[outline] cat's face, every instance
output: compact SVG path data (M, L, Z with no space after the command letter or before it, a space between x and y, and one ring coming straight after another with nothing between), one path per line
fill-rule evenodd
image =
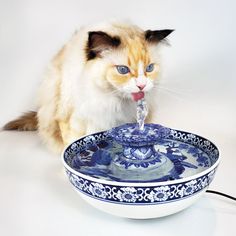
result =
M87 52L88 60L93 60L94 66L97 62L97 65L103 67L103 74L101 78L106 85L111 91L115 91L120 96L137 100L143 97L145 93L147 93L152 90L155 85L159 70L159 65L156 50L157 44L173 31L172 30L150 31L142 31L138 28L133 28L124 30L117 35L111 36L106 33L99 31L89 33L89 38Z

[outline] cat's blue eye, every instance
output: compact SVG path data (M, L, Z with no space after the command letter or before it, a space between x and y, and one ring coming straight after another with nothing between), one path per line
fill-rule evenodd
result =
M117 65L116 67L117 71L121 74L126 74L130 72L129 68L126 66L121 65Z
M149 64L146 68L146 72L152 72L154 69L154 64L153 63Z

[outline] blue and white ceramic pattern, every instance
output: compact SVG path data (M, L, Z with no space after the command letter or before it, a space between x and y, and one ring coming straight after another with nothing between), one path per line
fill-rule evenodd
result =
M160 203L166 203L186 198L190 196L199 192L208 186L211 182L215 173L215 169L205 175L196 179L174 184L163 185L165 186L160 185L144 187L124 186L116 186L108 184L103 184L86 179L67 171L67 174L71 183L80 191L87 195L100 200L113 203L117 203L137 205L153 204Z
M167 128L159 125L149 125L153 138L149 137L147 142L136 139L130 138L125 129L132 129L131 134L135 129L134 124L128 124L106 132L98 133L84 137L74 142L66 148L63 154L63 162L70 181L81 196L92 205L100 209L109 213L125 217L134 218L150 218L168 215L179 211L190 205L207 189L213 178L219 162L219 152L215 145L206 139L194 134ZM124 135L126 135L126 142L124 143Z
M158 124L145 124L143 130L139 129L139 127L137 123L133 123L129 124L126 124L113 128L107 132L109 137L110 136L117 142L123 145L124 146L128 146L137 147L153 145L159 142L165 138L170 134L170 129L166 127L162 126Z

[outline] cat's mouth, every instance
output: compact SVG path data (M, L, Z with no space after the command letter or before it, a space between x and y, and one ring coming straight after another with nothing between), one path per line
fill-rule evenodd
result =
M137 101L143 98L144 98L144 92L142 91L138 91L140 92L132 93L131 94L134 101Z

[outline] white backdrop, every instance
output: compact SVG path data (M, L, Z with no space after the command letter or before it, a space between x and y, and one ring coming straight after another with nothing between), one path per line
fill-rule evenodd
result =
M236 144L236 74L235 69L236 43L236 3L232 0L200 0L196 1L184 0L109 1L105 0L94 1L68 0L40 0L0 0L0 126L25 111L35 108L36 93L45 67L50 59L78 27L85 24L114 18L121 19L128 18L145 29L154 29L171 28L176 30L169 38L172 46L163 49L163 83L158 96L158 122L169 127L190 131L209 138L220 148L222 160L216 178L211 187L215 189L236 195L235 178L236 178L234 148ZM166 235L223 235L226 230L232 235L236 235L234 224L236 213L235 206L232 202L216 197L207 195L191 208L179 214L162 219L145 221L133 221L111 217L96 210L85 204L72 190L62 173L61 163L58 157L50 153L40 142L35 133L0 132L0 235L42 235L74 233L86 235L126 235L131 233L138 236L144 233Z

